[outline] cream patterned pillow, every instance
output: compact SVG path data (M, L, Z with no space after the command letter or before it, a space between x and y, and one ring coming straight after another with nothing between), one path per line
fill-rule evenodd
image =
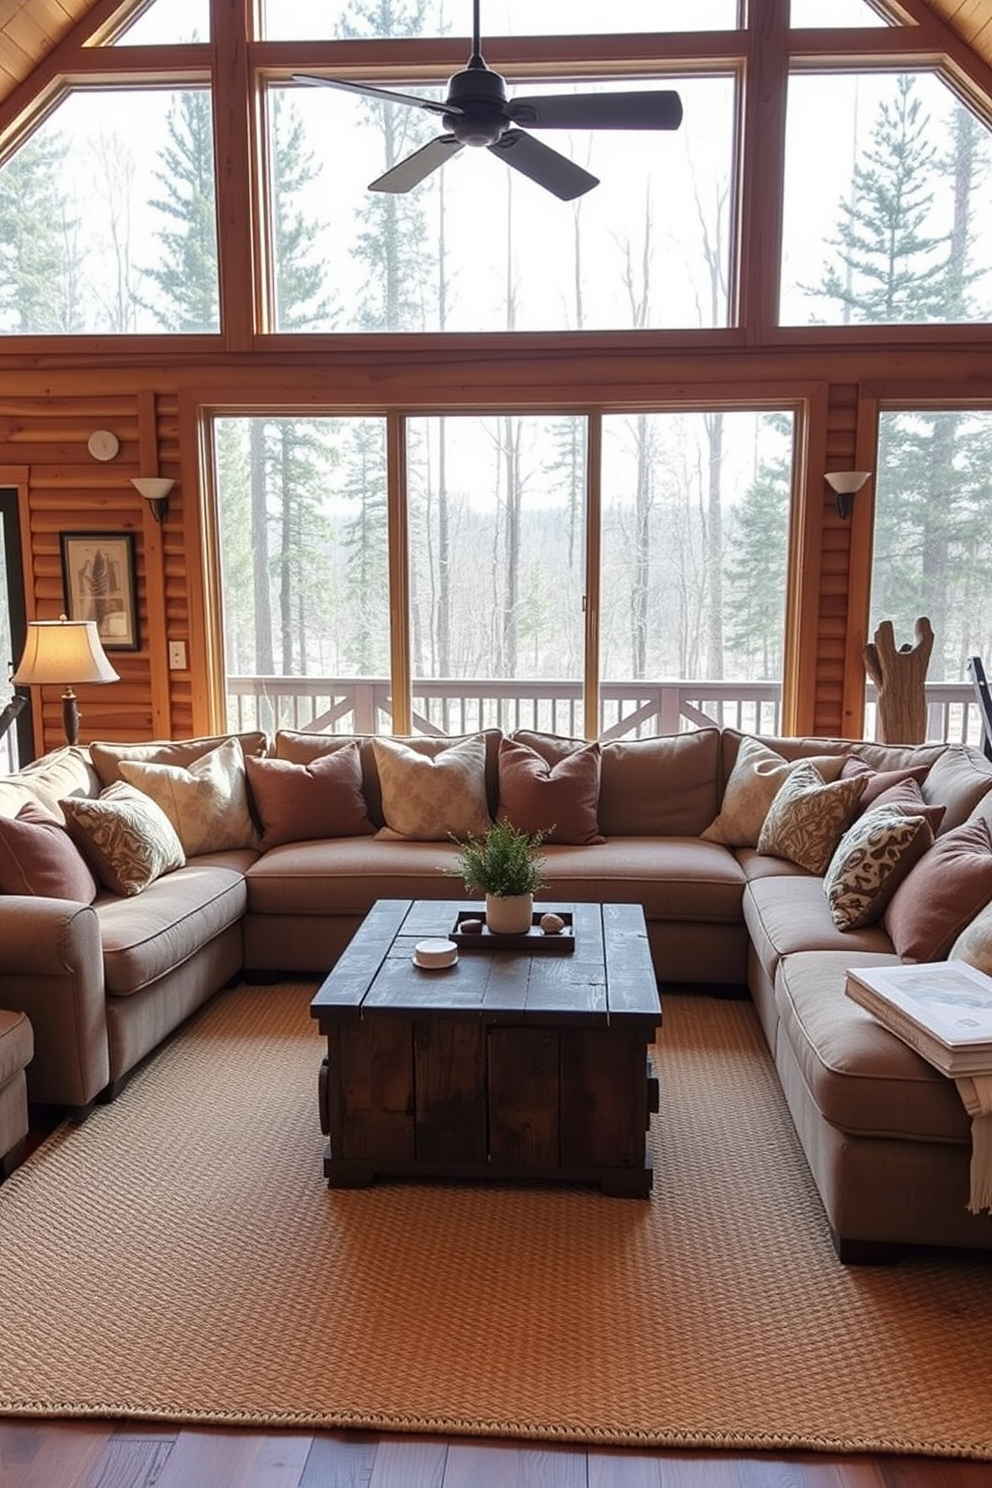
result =
M451 837L483 836L492 825L486 794L485 770L486 742L481 733L429 757L397 740L374 738L372 742L381 789L384 826L380 835L441 842Z
M800 764L813 763L825 780L837 780L844 763L845 756L818 756L791 762L756 738L745 735L741 740L735 764L726 785L719 815L701 834L703 839L737 847L755 847L769 809L781 785Z
M957 937L949 953L949 960L961 959L987 974L992 975L992 905L989 905L976 916Z
M71 797L62 799L59 804L65 818L67 831L101 884L115 893L125 896L135 896L162 874L184 866L185 857L181 843L168 817L155 803L140 791L121 781L107 788L98 798Z
M834 923L842 930L852 930L877 921L895 890L933 841L933 831L925 817L905 814L897 806L872 807L854 822L843 835L828 866L823 885Z
M125 779L155 801L168 817L180 838L187 857L257 845L257 836L249 811L243 753L239 742L233 737L185 766L121 760L118 768Z
M864 776L827 783L811 760L803 760L789 775L776 794L764 822L757 843L758 853L784 858L798 864L814 874L824 874L841 836L850 822L865 784Z

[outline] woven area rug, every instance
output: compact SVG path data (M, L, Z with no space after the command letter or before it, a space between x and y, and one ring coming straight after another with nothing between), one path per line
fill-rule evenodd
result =
M328 1191L322 1178L315 1084L323 1046L307 1013L312 984L226 991L140 1071L113 1106L98 1108L81 1128L61 1127L0 1192L0 1413L39 1416L93 1415L270 1426L349 1427L635 1445L879 1451L992 1458L992 1269L982 1258L921 1254L887 1270L840 1267L749 1004L670 996L658 1051L663 1110L652 1122L656 1188L650 1201L609 1199L590 1189L383 1184L366 1191Z

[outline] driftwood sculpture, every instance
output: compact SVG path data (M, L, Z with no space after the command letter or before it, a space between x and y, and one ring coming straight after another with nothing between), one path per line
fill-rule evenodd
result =
M919 617L914 626L915 642L896 649L892 622L884 621L879 624L873 642L865 645L863 655L866 671L877 686L878 718L877 737L880 742L913 744L923 742L926 737L927 716L925 680L934 640L933 631L928 617Z

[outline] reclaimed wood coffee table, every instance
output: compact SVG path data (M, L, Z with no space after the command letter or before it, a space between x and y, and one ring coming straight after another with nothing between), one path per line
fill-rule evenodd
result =
M329 1045L320 1080L321 1125L329 1140L323 1166L329 1186L365 1186L381 1176L597 1183L609 1195L647 1197L653 1183L645 1136L658 1096L646 1057L662 1016L642 910L634 904L539 905L568 915L574 939L569 955L516 949L463 948L454 967L422 971L411 960L416 941L448 935L466 902L379 900L313 999L310 1009Z

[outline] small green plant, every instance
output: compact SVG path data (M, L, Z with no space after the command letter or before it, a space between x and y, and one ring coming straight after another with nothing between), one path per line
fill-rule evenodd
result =
M551 828L531 834L523 831L504 820L498 820L482 838L470 837L464 841L456 840L461 850L452 872L462 877L468 891L503 898L538 892L545 884L545 860L539 849Z

